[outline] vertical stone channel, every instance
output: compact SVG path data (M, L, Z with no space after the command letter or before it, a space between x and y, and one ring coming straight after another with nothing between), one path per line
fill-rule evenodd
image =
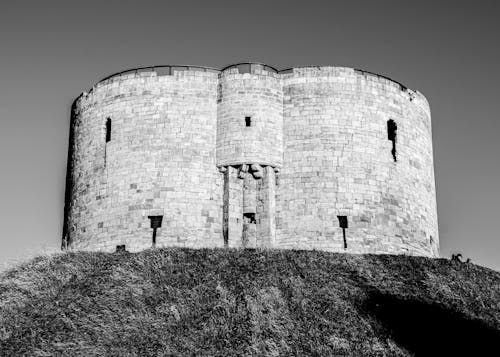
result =
M223 225L224 245L228 247L240 247L243 227L242 223L243 189L243 181L238 177L239 171L237 167L229 166L224 168L224 184L223 207Z
M230 189L229 180L229 171L227 167L222 167L218 170L224 174L223 195L223 222L222 227L224 246L227 247L229 242L229 187Z
M242 244L243 247L254 248L257 246L257 222L256 218L257 184L256 179L248 172L243 172L243 169L240 174L243 178L243 221Z
M224 173L223 218L223 229L224 245L230 247L243 247L247 248L272 247L275 239L276 182L274 169L270 166L262 167L256 164L250 165L243 164L238 167L229 166L221 169Z
M276 233L275 215L276 209L276 177L274 168L270 166L263 167L263 177L257 181L257 204L256 208L257 224L257 245L260 247L273 247Z

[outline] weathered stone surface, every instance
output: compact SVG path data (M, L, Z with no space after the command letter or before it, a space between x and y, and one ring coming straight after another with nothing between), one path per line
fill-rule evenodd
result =
M342 233L336 215L348 216L349 227L346 231L348 251L374 253L400 253L436 255L438 250L437 239L431 244L431 236L435 238L438 234L435 196L430 113L426 100L420 93L401 89L400 85L387 79L354 71L348 68L300 68L283 75L284 107L283 115L284 160L280 176L279 197L277 209L277 246L313 248L343 252ZM397 123L397 163L392 158L392 142L388 140L387 123L391 119Z
M439 243L434 178L430 110L424 96L384 77L343 67L308 67L278 72L270 67L254 64L244 70L236 65L221 71L189 67L175 68L165 67L122 73L103 80L78 98L73 104L63 245L69 248L114 251L118 245L125 245L128 252L152 247L152 232L148 216L163 216L162 227L157 229L156 246L215 247L267 247L313 249L359 253L392 253L437 256ZM337 216L347 216L346 250ZM396 134L388 134L387 122L392 119L397 127Z

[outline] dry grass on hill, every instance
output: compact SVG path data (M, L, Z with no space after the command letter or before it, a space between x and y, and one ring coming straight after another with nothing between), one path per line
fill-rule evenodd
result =
M0 275L0 355L5 356L260 356L431 356L492 355L487 351L497 350L500 339L500 273L482 267L445 260L403 256L337 254L314 251L294 251L157 249L134 254L116 254L76 252L38 258Z

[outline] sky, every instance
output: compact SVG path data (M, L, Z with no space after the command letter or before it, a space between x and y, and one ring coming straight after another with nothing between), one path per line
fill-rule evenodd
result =
M460 252L475 263L500 271L500 234L497 227L500 220L500 26L498 1L358 1L297 1L291 0L175 1L81 0L49 1L2 0L0 4L0 266L60 247L63 218L64 192L71 102L82 92L107 75L130 68L155 65L183 64L219 67L242 61L262 62L279 69L309 65L328 65L358 68L385 75L423 93L431 105L441 256L449 258L451 254Z

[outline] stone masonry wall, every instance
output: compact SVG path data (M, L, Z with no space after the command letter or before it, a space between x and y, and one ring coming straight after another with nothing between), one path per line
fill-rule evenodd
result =
M284 99L284 161L280 179L277 219L277 245L281 247L295 247L359 253L404 253L428 255L436 255L438 238L435 198L429 108L421 95L384 78L346 68L334 67L299 68L283 75ZM392 142L388 140L387 123L391 119L397 123L396 163L391 153ZM347 249L343 248L343 237L337 216L348 216Z
M222 227L222 174L216 169L215 150L217 111L217 94L218 73L198 70L181 70L163 75L154 71L135 73L114 77L98 84L90 93L78 98L74 129L73 182L72 202L68 221L69 243L72 248L114 250L117 245L125 244L128 250L135 251L152 247L152 232L148 216L163 215L162 227L157 232L157 246L182 246L195 247L224 245L220 239ZM111 140L106 143L106 119L111 118Z
M127 250L136 251L152 247L152 228L149 216L162 216L162 226L157 231L156 246L214 247L253 247L311 249L356 253L387 253L438 256L439 244L434 178L430 110L423 95L385 77L344 67L316 67L296 68L280 72L268 66L257 64L232 65L221 71L204 68L166 66L129 71L106 78L77 99L73 107L63 246L75 249L115 251L117 245L125 245ZM347 217L346 249L338 216ZM388 120L395 122L396 132L388 133ZM111 125L108 139L106 123L109 118Z
M217 138L217 165L222 166L252 163L275 166L281 166L283 153L282 136L283 121L282 90L280 75L269 70L265 70L259 66L253 66L249 73L240 73L238 67L231 67L223 71L220 75ZM250 126L246 126L245 118L250 118Z

